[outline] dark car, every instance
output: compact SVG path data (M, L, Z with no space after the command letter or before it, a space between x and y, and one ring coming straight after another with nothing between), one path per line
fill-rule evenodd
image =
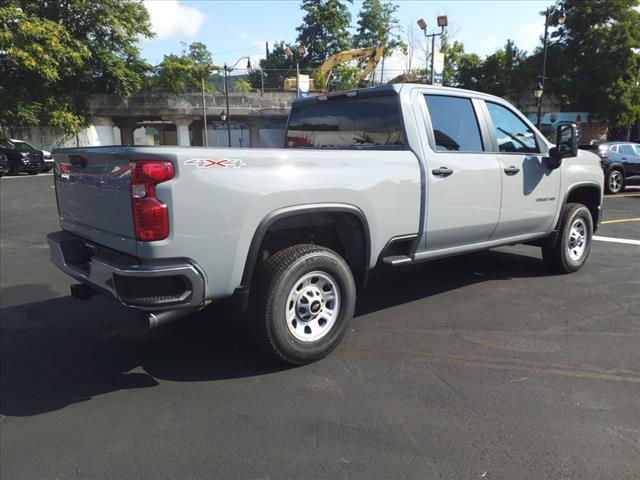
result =
M0 176L4 175L8 173L9 173L9 163L6 155L0 154Z
M5 138L0 140L0 155L6 155L9 165L9 174L13 175L24 172L34 175L41 172L46 172L49 168L45 162L43 151L37 149L25 142Z
M608 193L620 193L627 185L640 185L640 144L628 142L610 142L599 145L598 151L605 176L605 187Z

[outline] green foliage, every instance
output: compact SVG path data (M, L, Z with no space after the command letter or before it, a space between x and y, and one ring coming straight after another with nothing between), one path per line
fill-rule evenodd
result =
M163 60L157 67L149 82L152 90L162 94L172 93L177 94L202 91L202 78L205 78L204 87L207 92L216 91L211 81L211 73L222 69L213 64L212 54L202 42L193 42L179 55L172 54L164 56Z
M443 74L443 81L445 85L470 89L478 89L480 70L482 65L482 61L478 55L465 52L464 46L461 42L457 41L450 43L447 36L443 35L441 42L440 51L445 54L445 66Z
M390 3L384 3L379 0L364 0L358 16L358 29L354 39L354 46L359 47L382 46L385 48L384 57L388 56L392 54L394 50L398 48L405 49L406 45L402 41L398 32L399 28L399 23L394 15L398 7Z
M260 60L260 68L264 70L264 88L268 91L281 91L283 87L283 83L286 78L296 77L296 59L300 62L304 61L304 58L300 56L295 45L280 41L274 43L273 47L266 58ZM258 71L254 71L249 74L249 80L253 89L260 90L262 86L262 72ZM293 57L288 56L287 48L293 53Z
M242 78L239 78L234 81L232 88L232 92L248 92L252 90L252 86L250 82L246 79Z
M357 66L340 65L335 67L332 71L329 89L331 91L342 91L357 88L361 73L361 69Z
M208 66L213 65L213 57L211 52L207 48L205 44L201 42L192 42L188 48L188 57L193 61L195 65L202 66Z
M554 53L561 55L560 65L550 71L548 77L556 79L547 84L551 90L564 95L570 109L594 112L598 116L609 120L612 125L624 125L640 119L640 56L637 50L640 46L640 11L634 8L640 3L636 0L601 1L597 0L563 0L567 22L552 35L556 45L563 47Z
M187 56L181 56L173 55L165 55L161 64L157 67L156 76L153 82L154 90L165 93L182 93L198 91L201 89L201 79L197 74L195 61Z
M152 37L148 14L142 3L131 0L71 0L52 2L25 0L5 0L0 8L0 50L6 52L3 61L3 79L0 89L0 125L18 125L48 123L60 126L70 133L77 132L86 121L87 97L92 92L116 93L124 96L140 89L148 66L141 58L136 45L140 37Z
M303 0L301 7L305 14L302 24L297 28L298 34L297 41L306 47L307 53L301 66L317 67L330 56L343 50L351 48L351 40L348 30L351 20L351 15L346 5L341 0ZM350 4L353 0L347 0Z

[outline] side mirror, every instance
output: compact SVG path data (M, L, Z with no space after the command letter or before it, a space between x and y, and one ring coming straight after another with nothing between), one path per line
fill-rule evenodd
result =
M577 128L575 124L565 124L557 127L556 138L556 146L551 148L549 152L549 156L547 160L548 167L552 169L558 168L562 164L562 159L577 156L578 150Z

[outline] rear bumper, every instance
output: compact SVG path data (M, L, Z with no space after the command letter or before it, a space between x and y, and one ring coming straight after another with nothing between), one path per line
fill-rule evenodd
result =
M125 306L143 310L160 310L201 307L204 303L205 287L204 274L193 264L187 260L147 263L141 263L137 259L106 248L84 239L66 232L54 232L47 236L50 251L51 261L61 270L70 276L91 287L111 294Z

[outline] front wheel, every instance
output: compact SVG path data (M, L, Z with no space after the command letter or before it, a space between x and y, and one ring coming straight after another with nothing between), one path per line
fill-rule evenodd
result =
M256 299L253 303L251 330L258 343L271 354L291 364L307 364L323 358L338 345L346 332L355 308L356 289L351 270L342 257L328 248L310 244L301 244L281 250L266 260L260 269Z
M593 233L593 221L590 212L587 207L581 204L569 203L563 207L560 228L555 239L547 239L542 248L543 259L548 268L557 273L569 273L579 270L583 265L589 255Z

